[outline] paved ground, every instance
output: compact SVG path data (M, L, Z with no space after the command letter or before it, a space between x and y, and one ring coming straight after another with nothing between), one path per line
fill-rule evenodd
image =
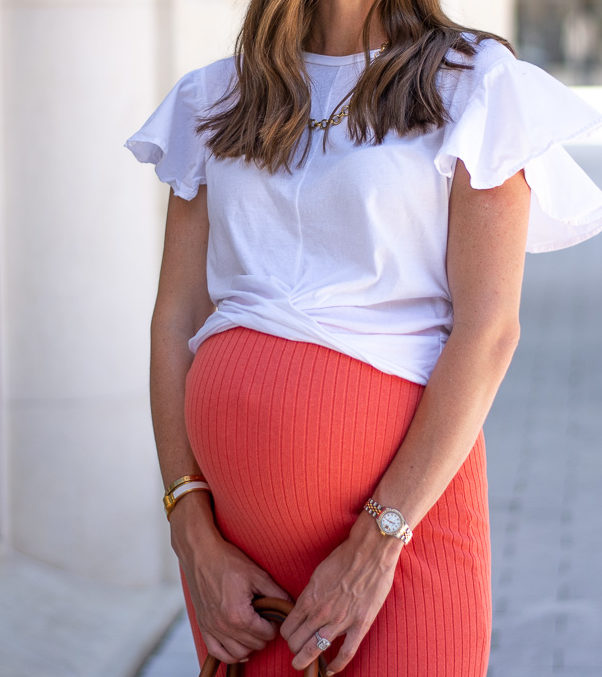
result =
M172 584L157 586L120 586L82 576L12 550L0 555L0 677L131 677L162 635L166 618L174 618L181 607L181 588ZM162 674L166 677L176 677L168 671Z
M602 441L602 234L589 241L559 252L527 256L521 315L521 342L485 425L491 512L494 598L492 648L488 677L601 677L602 669ZM186 617L182 614L137 677L197 677L198 666ZM602 186L602 161L600 148L592 147L571 151Z

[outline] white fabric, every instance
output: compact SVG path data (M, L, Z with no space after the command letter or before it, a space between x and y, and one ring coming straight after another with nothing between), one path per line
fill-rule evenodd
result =
M527 251L539 252L565 248L602 231L602 192L560 144L582 137L602 125L602 115L538 66L516 59L506 47L490 38L477 45L473 71L439 70L437 84L453 120L440 129L401 137L390 131L382 145L354 145L347 135L347 121L331 128L326 153L322 151L323 131L313 132L311 150L303 168L296 168L304 147L304 136L291 163L291 175L283 168L273 175L240 158L216 159L193 132L194 114L203 112L224 93L235 73L233 56L221 59L183 75L143 126L124 143L140 161L155 163L158 177L172 186L177 196L192 200L200 183L206 183L210 226L207 271L209 294L218 308L188 342L192 352L210 335L239 325L291 339L321 344L366 362L383 371L426 385L453 325L453 312L445 268L449 195L456 159L461 158L469 170L473 188L496 187L523 167L532 192ZM337 57L303 53L312 82L312 118L321 119L346 95L364 66L363 54ZM450 49L449 59L466 62L470 58Z

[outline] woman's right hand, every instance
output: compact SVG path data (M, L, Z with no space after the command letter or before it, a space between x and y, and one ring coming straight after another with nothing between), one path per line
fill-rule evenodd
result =
M181 500L171 516L171 541L185 576L203 640L209 652L224 663L235 663L247 657L253 650L260 650L278 635L278 629L275 624L264 619L252 608L252 600L256 595L277 597L293 601L290 595L273 581L269 575L236 546L222 538L212 520L209 525L206 514L206 504L201 503L206 497L197 496L206 492L192 492Z

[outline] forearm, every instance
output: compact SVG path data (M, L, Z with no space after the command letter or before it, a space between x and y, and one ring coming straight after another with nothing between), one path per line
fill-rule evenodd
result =
M383 505L395 507L400 510L413 530L439 498L468 455L474 444L510 363L518 340L517 334L512 331L483 330L452 332L434 368L400 448L372 494L373 498ZM373 519L363 510L356 528L360 533L374 531Z
M190 334L186 328L174 326L175 323L154 318L151 331L150 395L152 418L158 458L165 488L176 478L189 474L202 474L190 445L185 425L184 407L185 395L185 379L194 357L188 348L187 341ZM194 515L195 529L201 523L208 535L214 533L214 522L209 492L203 491L194 491L182 496L173 510L170 521L172 525L189 522L188 515Z
M150 398L153 427L161 473L165 488L175 479L183 475L201 472L190 446L185 426L184 410L185 378L194 357L186 345L187 337L185 331L160 324L155 321L151 329Z

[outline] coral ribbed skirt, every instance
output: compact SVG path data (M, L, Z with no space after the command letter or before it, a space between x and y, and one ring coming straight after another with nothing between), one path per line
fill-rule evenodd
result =
M347 535L364 504L398 450L424 390L424 385L382 372L368 364L314 343L292 341L239 326L208 337L199 347L186 379L186 425L194 454L214 493L216 522L222 534L268 572L277 583L297 599L316 567ZM415 528L412 541L402 550L390 593L350 664L339 674L345 677L485 677L490 645L491 615L490 552L485 446L482 429L468 457L437 502ZM264 650L252 653L243 670L248 677L293 677L302 674L291 667L292 655L284 639L278 635ZM183 591L200 663L208 655L198 627L185 579L182 574ZM344 636L340 636L326 652L327 660L335 656ZM223 664L217 675L226 675Z

